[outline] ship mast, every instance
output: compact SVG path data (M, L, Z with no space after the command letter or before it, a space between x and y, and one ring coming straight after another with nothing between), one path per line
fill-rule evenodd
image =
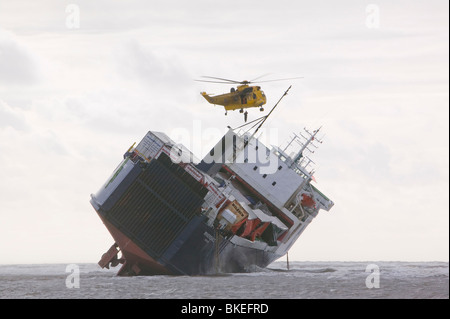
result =
M256 129L255 131L247 141L247 142L253 138L259 129L264 123L274 110L278 105L283 98L288 94L288 92L292 86L292 84L284 93L280 98L278 101L271 110L263 119L259 125Z
M256 122L251 128L246 131L247 132L248 132L252 129L257 125L259 126L255 130L250 137L246 136L244 138L244 142L240 144L240 146L236 147L241 150L245 148L261 127L274 110L285 96L289 93L288 92L292 86L292 85L288 87L288 88L273 107L272 108L268 114L245 124L235 128L235 129L232 130L236 130L252 123ZM237 154L237 152L233 152L232 159L231 163L232 162L234 162L236 158ZM231 129L229 126L227 127Z
M288 92L292 86L292 85L288 87L288 88L273 107L268 114L257 119L240 126L235 128L234 130L241 128L252 123L257 122L251 128L247 130L247 132L249 131L257 125L259 125L258 126L251 136L244 142L244 148L254 136L274 110L278 105L283 98L288 94Z

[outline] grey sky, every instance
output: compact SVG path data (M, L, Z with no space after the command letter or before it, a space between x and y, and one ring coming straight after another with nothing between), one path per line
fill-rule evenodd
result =
M300 81L267 83L262 86L268 97L268 107L276 102L290 83L294 87L267 123L267 128L277 130L280 144L284 145L291 132L323 126L324 142L315 154L317 186L337 203L330 212L322 212L293 247L289 257L298 260L448 260L449 212L448 1L258 1L213 3L209 1L43 1L11 1L0 1L0 166L3 172L0 181L0 263L59 262L95 262L113 241L89 203L89 194L96 192L119 162L123 152L149 130L163 131L169 135L186 129L193 138L200 125L203 135L187 144L205 154L216 137L211 132L242 124L242 116L236 112L225 117L223 109L206 103L198 92L223 93L230 87L192 81L204 75L244 80L271 73L267 78L304 76ZM368 25L368 4L375 4L379 11L379 26ZM71 10L65 11L72 2L79 10L79 27L72 28ZM257 110L249 114L249 120L261 116Z

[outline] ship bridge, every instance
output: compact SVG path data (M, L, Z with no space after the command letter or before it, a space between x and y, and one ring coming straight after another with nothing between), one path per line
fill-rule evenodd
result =
M329 210L333 203L316 189L309 186L313 175L306 168L312 161L301 155L307 151L317 132L312 133L309 141L301 146L300 150L288 156L289 147L285 147L283 151L278 147L269 148L257 139L250 138L246 135L241 135L230 129L203 159L197 167L212 176L216 176L219 172L225 172L229 175L234 177L247 192L270 207L274 214L279 216L280 220L289 227L294 223L291 214L286 214L286 209L292 209L296 206L300 192L310 192L312 197L320 204L315 211L309 212L316 215L319 208ZM297 212L292 211L297 218L303 218L305 214L299 208ZM290 144L297 143L294 139Z

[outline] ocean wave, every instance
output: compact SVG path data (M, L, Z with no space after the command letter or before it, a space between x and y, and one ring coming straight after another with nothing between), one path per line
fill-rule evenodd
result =
M320 299L337 298L394 298L449 299L449 286L448 263L438 263L362 262L292 262L288 271L286 263L275 263L266 268L250 267L246 273L232 274L221 273L209 276L177 276L121 277L116 276L116 270L100 270L96 264L80 264L80 287L71 289L66 286L66 280L69 273L65 273L65 265L22 265L17 267L13 265L4 266L0 265L0 299L9 298L32 298L36 299L55 298L59 299L72 298L170 298L201 298L241 298L250 299L283 298L287 299L308 298ZM372 289L367 286L366 280L372 273L365 272L367 264L376 264L380 267L379 286Z

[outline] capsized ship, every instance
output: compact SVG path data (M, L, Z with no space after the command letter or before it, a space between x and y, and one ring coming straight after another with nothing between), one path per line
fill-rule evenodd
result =
M99 261L99 266L107 268L120 265L119 276L168 274L173 275L198 275L234 272L246 272L259 267L264 267L286 254L305 229L321 210L329 211L334 203L310 183L314 178L308 167L312 162L305 154L317 139L318 130L294 136L284 149L275 146L267 147L258 138L230 129L197 165L192 161L193 155L187 148L174 142L165 133L149 131L136 147L130 147L111 176L96 194L92 194L90 202L113 237L114 243ZM294 146L300 147L292 152Z

